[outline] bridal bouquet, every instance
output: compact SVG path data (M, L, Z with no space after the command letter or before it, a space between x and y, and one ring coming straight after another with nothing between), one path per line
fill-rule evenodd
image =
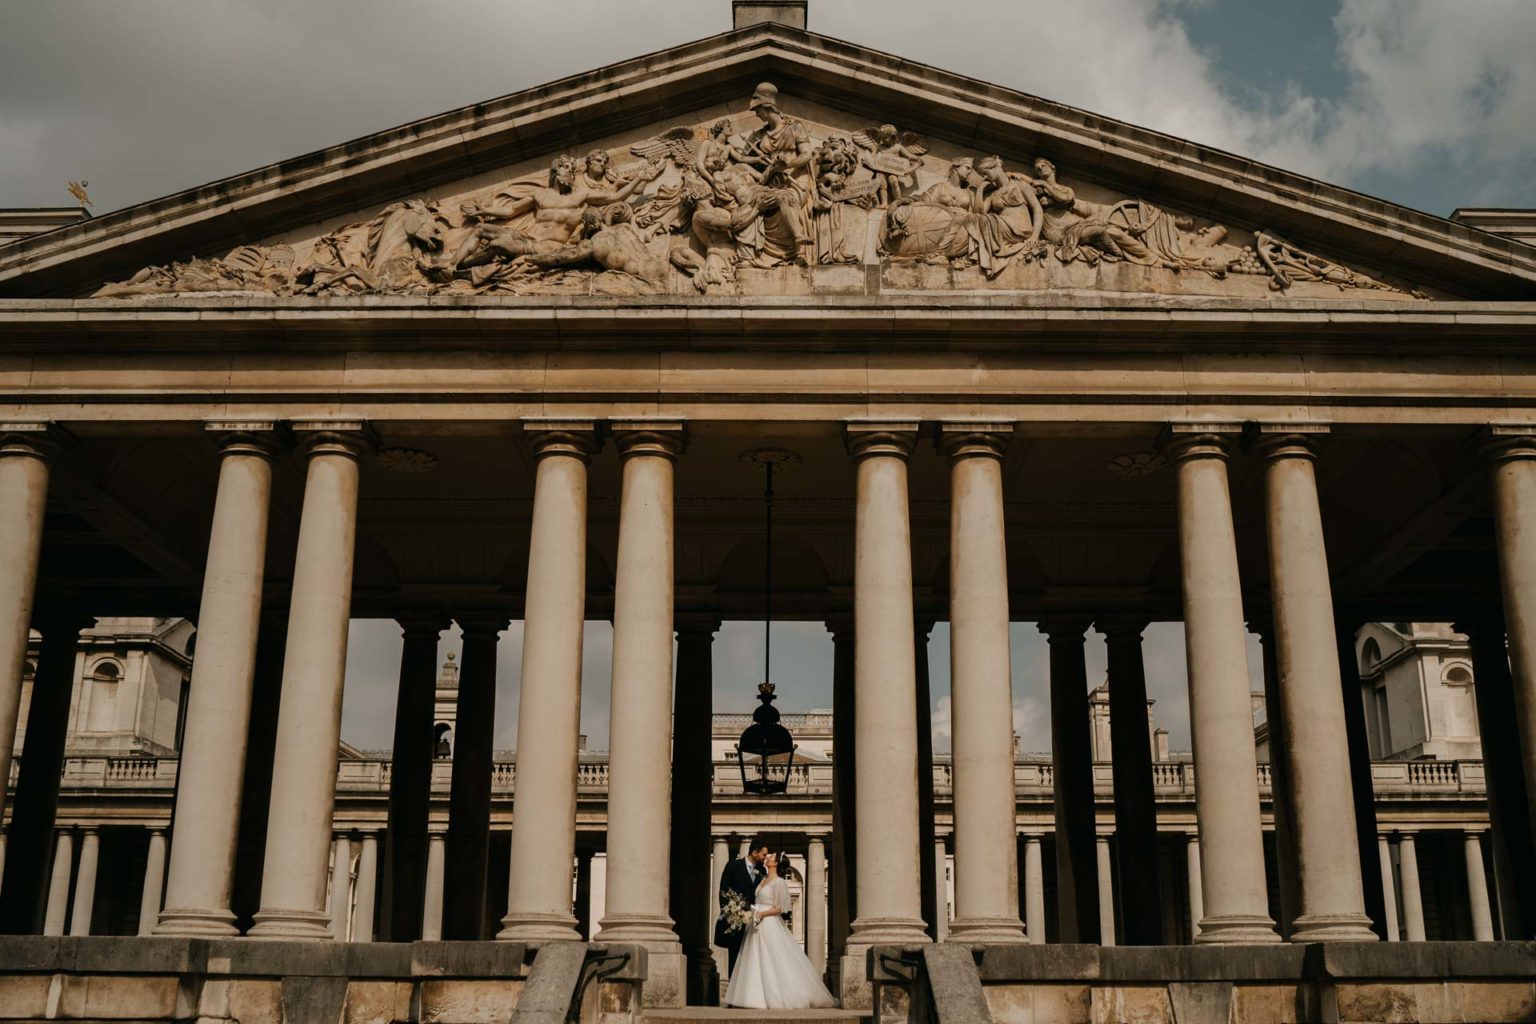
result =
M740 893L731 892L726 895L721 916L726 925L725 931L731 934L748 931L755 922L755 913L752 907Z

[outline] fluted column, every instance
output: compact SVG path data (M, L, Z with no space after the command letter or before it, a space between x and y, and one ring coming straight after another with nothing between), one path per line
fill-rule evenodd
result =
M457 617L463 633L463 654L457 694L451 773L445 871L452 884L445 889L443 900L443 935L445 939L472 941L487 938L487 901L494 738L497 654L500 632L508 626L508 620L499 613L485 612ZM561 892L568 901L569 874Z
M1383 892L1385 937L1389 941L1400 941L1400 935L1395 884L1388 837L1380 834L1377 841L1377 855L1379 859Z
M141 936L151 935L158 921L162 905L167 855L166 833L164 829L154 828L150 833L142 893L139 923L137 934Z
M1039 944L1046 944L1045 911L1041 836L1029 835L1025 838L1024 861L1024 894L1026 933L1028 941Z
M951 696L955 866L955 919L948 927L957 942L1020 942L1024 932L1018 913L1012 700L1005 528L1001 460L1013 425L1004 423L949 423L942 426L938 445L950 460L951 503L950 546Z
M206 428L220 433L220 468L198 619L198 643L187 700L185 732L180 755L181 768L173 827L176 841L171 851L165 904L155 933L179 936L229 936L237 933L232 905L232 890L265 567L272 470L270 461L277 448L273 422L215 422Z
M1115 916L1114 911L1114 888L1112 880L1112 861L1109 837L1101 835L1096 839L1096 852L1098 877L1100 946L1116 946Z
M1493 941L1494 935L1487 882L1481 843L1481 832L1477 830L1467 830L1464 837L1464 850L1468 883L1469 910L1474 939L1478 941Z
M379 916L379 936L387 941L410 941L421 937L434 750L435 700L440 634L448 625L446 617L433 611L402 616L397 619L402 629L402 645L397 691L386 838L383 865L382 903Z
M1186 864L1188 883L1188 898L1190 914L1192 939L1197 941L1200 934L1200 923L1204 915L1204 902L1203 897L1201 855L1198 835L1192 834L1187 837L1186 846Z
M7 867L0 893L0 934L33 934L44 911L39 902L48 890L49 848L54 833L81 628L95 621L71 608L43 608L33 619L43 636L28 709L24 756L21 760L7 833Z
M0 422L0 819L4 819L28 645L49 479L49 462L67 438L63 431L47 422Z
M1292 925L1291 941L1376 941L1366 912L1352 790L1339 782L1351 778L1329 572L1314 467L1317 437L1327 430L1311 425L1259 426L1254 447L1266 460L1267 529L1280 703L1283 715L1297 866L1299 913Z
M674 461L684 448L683 422L658 420L614 423L613 432L623 461L615 590L610 727L608 849L621 853L607 864L605 911L598 940L647 943L658 975L647 982L644 998L649 1005L678 1005L683 1000L681 948L668 911L670 766L674 577Z
M855 547L855 658L858 918L852 922L849 943L853 957L874 944L927 943L919 886L913 884L922 851L919 844L917 757L916 675L907 461L915 443L916 423L864 422L848 424L848 448L857 461ZM855 979L845 976L842 981L845 993Z
M719 977L710 947L719 876L710 878L710 825L713 783L712 732L712 645L720 620L690 618L678 623L673 721L669 905L687 962L687 1002L693 1006L718 1003Z
M351 841L349 836L345 833L336 835L332 845L332 859L330 881L330 925L331 937L338 941L347 941L350 936L352 905Z
M1157 843L1157 816L1142 639L1146 620L1114 617L1099 620L1095 626L1106 637L1114 805L1116 862L1118 866L1122 940L1128 945L1161 945L1163 941L1161 884Z
M1528 816L1532 835L1536 835L1536 531L1531 524L1536 521L1536 425L1493 426L1488 433L1487 450L1491 465L1493 502L1502 598ZM1532 923L1525 922L1528 933Z
M46 936L61 936L65 934L70 893L70 884L73 872L73 832L66 828L58 831L54 848L50 880L47 892L47 897L42 934Z
M364 423L357 421L305 421L292 424L308 463L292 587L263 874L262 898L251 936L278 938L326 938L332 933L325 907L327 853L331 834L352 583L360 460L370 446Z
M1177 464L1179 534L1192 735L1197 773L1196 807L1200 838L1204 912L1197 934L1198 942L1247 943L1280 941L1268 913L1256 761L1240 583L1227 470L1231 439L1241 429L1234 425L1175 424L1165 434L1165 447Z
M827 955L826 941L827 937L826 866L825 846L821 837L813 836L808 839L808 851L806 865L804 903L806 914L806 935L807 953L818 974L825 970Z
M1063 616L1038 623L1049 643L1051 721L1058 919L1058 939L1066 943L1095 943L1100 942L1094 786L1084 645L1085 617Z
M360 942L373 942L375 934L374 922L377 884L378 848L377 834L371 831L363 832L357 879L357 892L353 914L351 941Z
M87 827L82 830L81 852L76 873L76 882L69 934L73 936L85 936L90 934L92 921L99 860L100 837L98 828Z
M594 423L578 421L532 421L525 424L537 463L527 583L518 721L516 779L508 906L498 938L527 941L579 939L567 897L575 848L576 793L586 575L587 463L599 447Z
M1402 833L1399 839L1399 871L1402 899L1404 937L1406 941L1426 941L1426 932L1416 852L1416 843L1413 833Z
M423 941L440 941L442 934L443 889L445 880L445 837L441 831L431 831L429 837L423 914L422 937Z

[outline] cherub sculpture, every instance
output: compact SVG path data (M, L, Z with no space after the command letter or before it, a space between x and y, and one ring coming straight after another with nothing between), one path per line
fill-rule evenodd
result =
M916 186L915 172L920 168L927 151L919 136L912 132L899 133L893 125L885 124L852 134L853 141L862 151L862 162L874 172L879 183L878 205L885 206L899 199Z

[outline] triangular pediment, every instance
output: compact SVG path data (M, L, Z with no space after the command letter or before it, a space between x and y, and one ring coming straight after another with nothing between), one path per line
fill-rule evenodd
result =
M1043 290L1327 299L1528 298L1536 294L1536 248L1146 130L806 32L760 24L453 112L0 247L0 295L124 298L161 294L325 296L403 295L770 295ZM751 108L758 85L768 81L781 119L766 124ZM588 171L584 158L597 149L611 164Z

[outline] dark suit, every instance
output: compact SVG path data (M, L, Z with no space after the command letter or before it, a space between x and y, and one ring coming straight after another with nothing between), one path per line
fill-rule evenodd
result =
M762 867L757 868L755 879L745 859L734 859L726 865L719 883L719 904L723 912L728 894L734 892L739 894L749 906L754 902L757 880L762 877ZM744 936L743 932L726 933L724 918L719 917L715 927L715 944L728 950L728 967L733 971Z

